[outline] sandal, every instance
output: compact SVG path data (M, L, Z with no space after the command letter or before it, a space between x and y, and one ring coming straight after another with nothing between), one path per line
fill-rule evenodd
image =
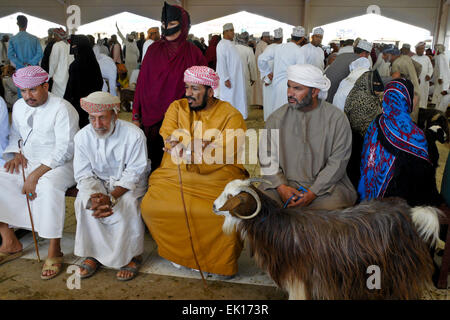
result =
M13 253L4 253L0 252L0 265L18 258L22 256L24 254L22 249L21 251L20 251Z
M120 271L128 271L132 273L132 276L128 277L128 278L117 276L116 275L117 280L122 281L128 281L133 279L137 276L139 267L141 266L142 262L142 257L136 258L138 257L133 257L129 264L134 261L135 265L134 267L131 267L127 265L123 267L120 268Z
M53 278L57 276L61 271L62 270L63 256L60 257L48 258L45 261L41 274L41 279L44 280L48 280ZM51 275L47 276L42 275L46 271L54 271L55 273ZM59 264L59 266L55 265Z
M80 277L81 279L85 279L91 277L98 269L99 263L95 258L91 257L86 257L80 265L80 267L88 271L88 273L83 275L82 273L81 275L81 269L80 272ZM91 265L87 264L86 261L91 261L95 263L95 268L91 267Z

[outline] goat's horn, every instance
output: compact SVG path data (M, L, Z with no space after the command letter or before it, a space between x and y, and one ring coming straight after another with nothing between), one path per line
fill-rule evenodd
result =
M266 179L265 179L258 177L252 177L254 178L250 178L247 180L251 183L259 182L264 183L271 185L272 185L272 183Z
M259 197L256 192L252 189L248 187L244 187L240 189L242 190L240 191L248 193L253 196L257 204L257 207L255 211L252 215L248 216L242 216L238 214L235 212L233 212L234 215L241 219L251 219L258 215L261 209L261 202Z
M226 201L224 205L220 208L217 210L222 211L230 211L236 208L242 203L241 198L234 196Z

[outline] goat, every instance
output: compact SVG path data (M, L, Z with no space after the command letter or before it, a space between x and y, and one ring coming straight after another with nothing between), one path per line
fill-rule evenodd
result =
M250 252L259 266L266 271L280 288L287 291L290 299L418 299L426 288L432 285L433 264L427 242L432 246L438 241L439 225L438 216L439 210L429 207L409 207L404 200L397 198L364 202L356 206L340 210L319 210L282 208L272 199L250 184L259 178L244 180L234 180L228 183L213 205L214 214L225 216L223 231L228 234L236 228L243 238L247 240L250 247ZM378 266L381 272L381 289L372 290L367 287L368 267L373 265Z

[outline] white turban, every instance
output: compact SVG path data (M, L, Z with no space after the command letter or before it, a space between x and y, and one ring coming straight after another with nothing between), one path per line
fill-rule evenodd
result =
M362 68L366 69L370 69L371 68L370 61L366 58L365 57L361 57L352 62L349 66L349 68L350 72L354 71L354 70Z
M313 35L322 35L323 37L324 33L324 30L322 28L318 27L319 28L315 28L313 31Z
M262 37L270 37L270 32L266 31L265 30L262 34Z
M287 79L308 87L320 89L319 99L325 98L329 89L331 85L331 81L324 75L322 70L315 66L307 64L290 65L287 70Z
M296 26L298 27L294 27L292 32L292 36L300 38L305 36L305 29L301 26Z
M228 23L223 26L223 31L234 30L234 27L232 23Z
M442 44L436 44L435 47L435 49L441 53L445 53L445 46Z
M357 45L356 47L361 49L370 53L372 49L372 44L369 42L365 40L360 40Z
M422 46L426 46L426 43L424 42L420 42L416 44L415 48L421 47Z
M279 29L275 29L274 32L274 38L279 39L283 38L283 29L281 28L277 28Z

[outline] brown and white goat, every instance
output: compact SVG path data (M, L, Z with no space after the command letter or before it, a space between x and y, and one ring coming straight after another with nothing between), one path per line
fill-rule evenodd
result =
M276 202L250 184L256 179L234 180L228 183L221 195L214 201L213 210L216 214L225 216L223 231L229 233L236 229L249 244L251 254L262 269L267 271L270 276L279 287L287 291L290 299L418 299L426 288L431 285L433 266L428 245L434 245L438 239L439 223L437 209L429 207L409 207L406 202L398 198L366 202L346 209L329 211L323 210L280 208ZM367 284L369 276L368 271L370 266L380 267L380 289L369 289Z

